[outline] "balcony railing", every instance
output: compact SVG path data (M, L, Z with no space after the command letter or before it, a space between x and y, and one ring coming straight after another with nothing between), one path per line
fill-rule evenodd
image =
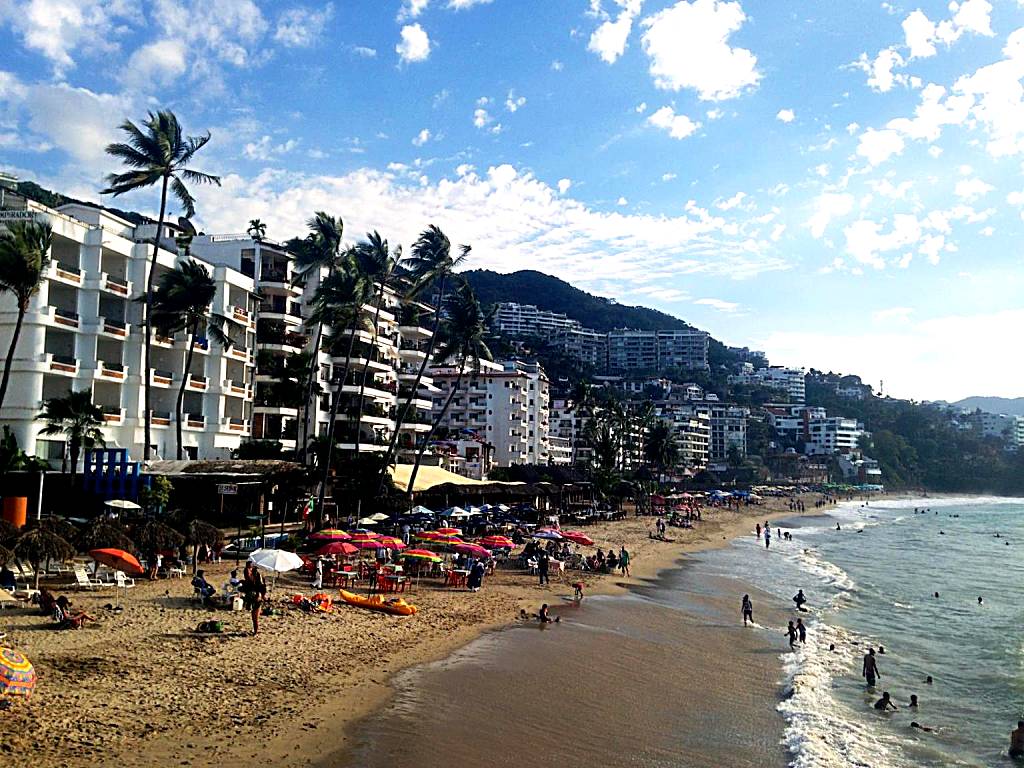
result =
M129 286L127 282L117 278L111 277L110 275L104 274L102 285L104 289L108 290L114 293L127 296L129 293Z
M127 336L128 331L126 323L115 319L103 318L103 323L102 330L106 333L122 337Z
M124 415L124 411L122 408L114 406L101 406L104 422L110 424L119 424L123 422Z
M78 314L71 310L63 309L58 307L54 307L53 312L55 321L59 324L75 328L80 327L80 319Z
M155 368L151 370L151 377L153 382L156 383L170 385L173 381L174 376L172 372Z
M156 426L169 426L171 422L171 413L168 411L157 411L150 411L151 419L151 423Z
M202 414L194 414L190 413L185 415L185 426L187 427L199 429L205 428L205 416Z

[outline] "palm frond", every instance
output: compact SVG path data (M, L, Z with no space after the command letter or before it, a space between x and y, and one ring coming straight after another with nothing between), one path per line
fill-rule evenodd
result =
M191 219L195 214L195 200L179 178L175 175L171 181L171 189L176 198L180 201L183 207L186 217Z

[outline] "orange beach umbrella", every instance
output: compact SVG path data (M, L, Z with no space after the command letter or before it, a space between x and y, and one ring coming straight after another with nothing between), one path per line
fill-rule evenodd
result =
M106 565L116 570L120 570L133 575L140 575L145 572L141 565L135 556L121 549L107 548L91 550L88 555L98 562Z

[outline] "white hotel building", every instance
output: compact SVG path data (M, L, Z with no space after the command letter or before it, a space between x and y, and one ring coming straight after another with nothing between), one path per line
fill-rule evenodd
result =
M6 191L0 222L21 215L49 221L53 229L51 261L38 293L31 300L13 360L11 378L0 421L11 428L24 451L59 462L65 450L62 438L39 435L45 424L37 418L44 400L87 389L104 414L103 432L108 447L127 448L133 460L142 458L144 437L144 378L151 380L151 441L154 457L174 458L176 451L174 414L178 389L185 374L183 442L189 456L227 457L250 431L252 414L256 295L253 279L231 268L200 259L217 283L213 311L229 318L225 330L234 343L227 351L207 339L197 340L190 371L183 373L187 339L183 333L174 338L153 337L151 368L144 371L142 305L132 300L145 290L156 224L138 226L95 207L73 204L53 210ZM18 313L13 295L0 293L0 348L7 352ZM170 224L160 238L155 280L175 267L182 257L177 253Z
M98 208L71 204L54 211L6 190L0 217L37 216L53 226L52 260L38 295L33 298L18 343L0 423L11 426L23 451L59 462L65 450L62 438L38 435L45 424L37 419L43 400L87 389L104 412L103 433L108 447L127 448L133 461L143 457L144 428L142 304L133 300L145 290L156 224L137 226ZM301 444L302 403L275 398L273 383L281 362L312 347L313 328L303 324L308 305L326 272L311 275L296 287L292 259L279 244L242 235L206 235L193 238L190 257L207 267L217 286L212 312L228 317L225 330L234 343L226 350L204 339L198 340L186 384L182 424L184 449L190 458L227 458L245 439L269 440L290 451ZM376 333L359 330L338 413L336 451L352 451L362 451L384 451L395 428L396 411L426 354L432 308L387 290ZM172 339L154 336L150 377L152 384L151 457L172 459L176 454L175 405L183 370L187 339L183 333ZM344 368L350 330L338 332L340 357L321 350L318 357L320 393L311 407L310 434L327 434L335 385ZM438 391L427 374L399 433L399 448L413 449L429 429L431 398ZM166 225L157 260L156 281L186 257L176 251L173 225ZM16 320L16 305L11 294L0 294L0 347L6 352ZM368 363L362 418L357 412L363 364ZM363 312L372 320L376 307L366 305Z

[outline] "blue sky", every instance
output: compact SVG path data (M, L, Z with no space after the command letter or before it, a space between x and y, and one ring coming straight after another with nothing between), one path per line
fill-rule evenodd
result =
M120 121L162 106L174 109L190 132L214 134L195 165L224 177L222 188L198 188L198 224L207 231L242 231L251 217L267 221L271 238L299 234L313 209L342 215L351 239L372 228L406 246L428 222L442 226L454 242L473 244L472 265L506 271L530 267L554 274L590 291L669 311L729 342L766 350L773 362L853 372L898 397L954 399L971 394L1024 395L1020 342L1024 279L1018 243L1024 208L1024 0L898 3L821 0L789 3L748 0L386 0L257 3L252 0L0 0L0 168L84 198L98 199L104 173L116 169L102 153ZM152 213L156 200L143 192L116 202Z

